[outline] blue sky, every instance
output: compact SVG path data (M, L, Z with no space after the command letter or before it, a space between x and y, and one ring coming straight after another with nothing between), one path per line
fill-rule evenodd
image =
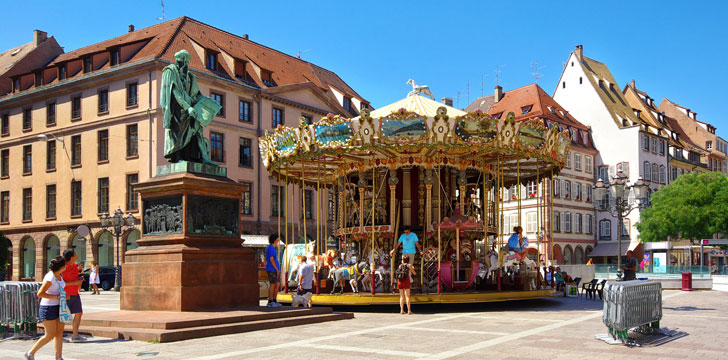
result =
M534 71L543 75L537 82L552 95L563 65L575 45L584 44L584 55L607 64L621 87L635 78L638 88L647 92L658 102L666 97L697 112L698 119L714 124L723 138L728 138L728 118L721 109L728 95L724 81L728 76L728 51L726 47L728 5L721 1L611 1L607 7L596 1L472 1L361 1L357 2L337 1L212 1L204 2L165 0L165 13L167 20L186 15L235 34L249 34L251 40L290 54L300 53L302 58L334 71L377 108L403 98L410 89L405 83L410 78L430 87L437 99L446 96L453 97L461 109L468 104L468 81L470 102L483 93L492 94L496 79L496 68L500 67L500 84L507 90L534 83ZM31 41L33 28L47 31L68 51L126 33L129 23L138 29L158 23L161 12L160 1L112 1L101 6L92 1L26 1L9 2L3 5L5 13L18 15L4 17L0 40L1 51Z

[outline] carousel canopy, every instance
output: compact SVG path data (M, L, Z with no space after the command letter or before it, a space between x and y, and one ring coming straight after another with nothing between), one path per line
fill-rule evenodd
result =
M502 175L502 186L509 186L519 181L524 183L556 174L564 165L571 141L568 129L560 133L557 128L548 129L541 121L531 120L515 122L513 113L508 113L505 119L491 117L479 111L468 113L442 104L415 93L404 99L376 110L363 109L359 117L349 119L331 114L310 125L301 120L299 127L279 127L259 140L261 154L264 165L272 175L291 180L332 185L337 178L351 173L371 171L375 168L394 169L402 167L423 166L429 169L438 169L446 165L461 170L474 169L491 174L494 179Z

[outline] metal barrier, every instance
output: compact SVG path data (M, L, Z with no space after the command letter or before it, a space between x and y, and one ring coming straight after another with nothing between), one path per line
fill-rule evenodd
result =
M3 333L6 332L8 327L13 327L13 338L33 338L38 336L37 331L37 324L39 321L39 300L37 297L37 293L40 288L42 283L38 282L9 282L0 282L0 323Z
M662 317L662 292L661 282L634 280L633 281L611 282L607 283L604 288L604 302L603 323L608 327L611 338L615 340L620 340L623 344L628 342L628 331L632 328L637 328L644 332L652 332L659 331L660 327L659 323Z

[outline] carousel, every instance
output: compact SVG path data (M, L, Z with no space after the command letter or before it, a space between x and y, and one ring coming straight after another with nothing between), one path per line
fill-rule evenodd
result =
M329 115L309 125L302 121L298 127L279 127L259 140L263 164L278 184L277 209L289 209L294 201L313 201L320 212L329 195L335 199L328 209L332 216L316 215L316 238L303 243L295 239L306 233L306 222L298 223L292 211L279 211L278 228L286 249L299 242L299 255L306 255L315 268L313 304L333 305L399 304L393 270L398 264L399 254L389 256L406 225L417 235L423 251L411 262L418 271L412 282L412 303L469 303L549 297L554 292L542 282L536 259L508 249L507 241L513 229L503 229L503 197L511 186L534 186L536 192L544 191L543 183L558 173L565 163L571 140L569 132L549 127L537 120L515 121L513 113L496 117L478 111L469 113L443 105L413 90L405 99L376 110L363 109L359 117L351 118ZM282 284L295 280L296 260L284 254ZM291 303L295 287L284 286L277 298L280 303ZM301 189L316 190L314 197L301 196ZM539 204L540 220L545 206ZM533 239L536 249L540 249L537 239Z

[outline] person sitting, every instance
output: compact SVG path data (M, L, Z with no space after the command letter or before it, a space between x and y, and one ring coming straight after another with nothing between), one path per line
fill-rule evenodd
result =
M522 235L523 229L521 226L515 226L513 229L513 234L509 238L507 244L508 250L516 253L520 254L524 253L525 249L528 245L528 238Z
M557 292L561 290L565 284L564 279L562 275L562 273L559 267L557 267L555 272L554 273L554 278Z

